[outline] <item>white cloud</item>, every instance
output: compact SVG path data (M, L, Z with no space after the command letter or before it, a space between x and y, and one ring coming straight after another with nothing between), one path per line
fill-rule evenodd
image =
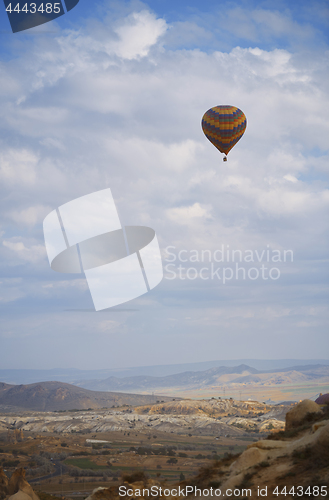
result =
M11 219L19 224L27 226L34 226L37 224L42 222L45 217L51 210L51 208L46 206L40 205L32 206L19 211L15 210L8 215Z
M298 181L298 180L295 176L288 174L283 177L283 178L288 181L290 182L297 183Z
M42 286L43 291L47 293L48 292L55 290L60 290L64 289L75 288L81 291L85 291L89 290L86 280L81 278L79 279L75 279L58 281L44 284Z
M210 211L209 207L204 207L199 204L200 203L196 203L191 206L183 207L178 207L167 210L167 214L168 218L177 223L182 225L195 223L195 219L198 218L208 219L211 218Z
M0 152L0 179L7 184L20 184L31 185L35 184L37 174L36 169L38 161L38 155L31 151L26 149L10 149L4 152Z
M63 33L48 43L45 56L37 46L32 50L33 66L27 80L32 79L34 72L43 82L43 91L53 106L40 106L40 87L33 85L29 98L16 109L11 125L19 133L30 136L30 123L37 142L30 142L35 161L31 170L38 178L36 189L39 203L45 204L50 189L47 179L52 178L51 194L53 207L74 197L109 185L113 189L125 221L151 224L158 220L163 238L172 239L173 228L161 222L164 212L181 217L171 207L211 206L217 238L233 238L235 224L239 227L239 238L256 238L255 233L249 234L247 228L259 224L259 217L289 217L293 214L302 220L311 203L313 215L319 220L326 207L326 195L322 184L311 190L307 183L287 183L287 175L298 177L307 171L313 160L305 156L303 148L326 147L329 130L323 104L327 98L322 90L314 92L322 79L315 61L303 67L297 58L285 50L266 51L253 46L249 49L235 48L228 53L220 52L209 54L197 50L185 51L160 51L134 60L126 58L120 65L112 49L119 40L112 35L120 25L129 31L132 26L153 25L160 29L164 24L152 14L142 11L120 20L99 38L90 29L87 36L83 31ZM203 113L208 107L221 102L238 105L245 111L248 121L246 134L230 154L227 165L222 163L221 156L201 133L200 121ZM17 222L28 209L20 207L13 210ZM178 238L183 241L194 236L184 227ZM201 228L200 242L207 237L208 227ZM51 145L60 145L55 153ZM310 125L315 132L310 135ZM41 143L47 150L39 149Z
M26 246L24 242L22 241L20 237L14 237L10 239L2 241L3 246L13 252L18 259L32 263L36 263L45 258L46 254L44 245L36 244L37 245Z
M114 31L119 35L119 42L116 44L115 51L118 56L127 59L134 59L147 56L151 47L156 44L160 36L166 32L167 28L166 22L162 19L158 19L151 13L145 10L140 12L135 12L130 15L121 26L118 26Z
M300 217L304 214L307 215L328 209L329 201L329 190L325 190L320 193L302 192L296 192L288 190L284 191L280 189L271 189L266 192L259 193L259 204L264 210L274 214L279 214L283 215L294 214Z

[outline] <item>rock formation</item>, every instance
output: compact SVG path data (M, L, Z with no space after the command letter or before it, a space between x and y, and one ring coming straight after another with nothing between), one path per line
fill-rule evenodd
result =
M313 401L309 400L304 400L290 410L286 415L286 424L285 428L288 430L303 424L308 415L310 415L322 412L321 408L318 404Z
M7 437L7 441L13 444L15 444L18 442L22 442L24 439L24 434L22 429L17 429L9 430L8 428Z
M221 490L221 499L230 497L224 493L231 489L251 489L253 497L257 495L257 487L267 488L266 500L278 498L273 492L277 485L280 491L285 487L288 489L299 486L305 490L309 487L325 485L329 485L329 407L322 412L318 405L312 401L305 400L297 405L287 415L288 426L285 431L272 434L266 439L253 443L238 457L232 456L216 464L213 468L202 471L195 480L195 484L202 488L209 488L209 484L218 484ZM315 424L311 420L316 420Z
M4 469L0 467L0 498L1 500L5 498L7 496L8 492L8 479L6 475L4 474L3 470Z
M15 470L10 479L8 485L8 493L9 497L8 500L40 500L39 498L33 490L29 483L25 480L25 470L22 468L20 468Z
M320 405L322 405L329 404L329 393L323 394L320 393L319 397L315 400L316 403Z

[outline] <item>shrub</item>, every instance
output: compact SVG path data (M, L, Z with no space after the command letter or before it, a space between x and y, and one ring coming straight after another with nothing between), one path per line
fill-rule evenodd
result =
M214 481L210 481L209 483L209 487L213 487L215 489L219 487L220 487L221 483L221 481L216 481L216 480Z
M19 460L5 460L4 462L3 460L2 466L5 467L15 467L19 464Z
M123 480L129 483L132 483L140 481L146 482L148 478L147 477L143 471L137 471L129 475L125 475L123 476Z

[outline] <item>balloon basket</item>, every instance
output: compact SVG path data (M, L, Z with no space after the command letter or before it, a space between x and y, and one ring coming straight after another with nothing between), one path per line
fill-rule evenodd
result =
M227 161L227 157L225 156L223 159L224 163L225 162Z

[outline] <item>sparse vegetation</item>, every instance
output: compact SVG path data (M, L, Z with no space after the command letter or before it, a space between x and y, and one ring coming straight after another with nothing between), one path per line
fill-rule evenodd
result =
M329 466L329 450L326 443L316 442L314 445L300 450L295 450L292 455L294 459L294 464L300 464L304 469L317 471Z
M2 466L5 467L10 467L8 468L17 467L19 465L20 461L18 460L6 460L2 461Z
M242 481L241 482L238 486L239 490L240 489L250 488L252 485L253 487L253 482L251 480L255 474L255 472L249 472L245 474Z
M267 461L263 461L259 463L259 466L264 468L265 467L269 467L270 465L271 464Z

